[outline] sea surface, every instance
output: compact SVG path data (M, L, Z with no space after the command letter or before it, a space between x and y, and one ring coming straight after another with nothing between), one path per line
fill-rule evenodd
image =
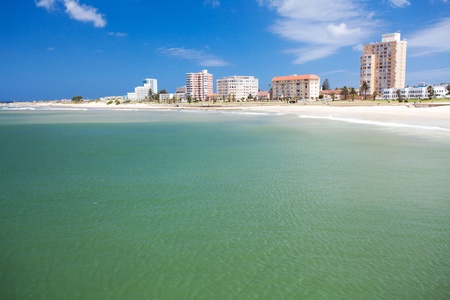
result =
M305 116L258 113L198 111L28 111L2 110L0 114L0 299L450 299L450 133L442 128L397 126L394 119L383 123Z

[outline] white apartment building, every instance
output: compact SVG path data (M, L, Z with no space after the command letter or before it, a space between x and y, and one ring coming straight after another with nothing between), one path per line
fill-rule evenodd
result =
M167 93L163 94L159 94L159 100L162 102L168 102L172 100L180 100L179 95L177 94L170 93Z
M128 93L127 94L129 100L142 100L149 96L150 89L152 94L156 94L158 93L157 84L157 80L155 79L147 78L143 80L144 86L140 86L136 87L134 92Z
M395 88L384 89L382 95L383 99L389 100L393 100L398 99L397 90L400 90L402 98L409 99L428 99L428 86L422 85L416 87L408 87L399 89ZM447 93L446 85L432 85L434 93L433 97L444 98L448 96Z
M319 99L320 87L320 79L317 75L311 74L305 75L295 75L274 77L272 80L272 94L274 99L282 99L287 98L295 100L308 100L313 101Z
M208 95L213 95L213 75L208 73L207 70L202 70L201 72L195 73L186 73L186 97L190 96L195 99L202 101L207 100Z
M258 80L252 76L237 76L235 75L216 80L217 96L218 100L226 100L230 97L237 100L246 99L251 95L256 98L258 94Z
M369 86L371 95L375 90L381 95L384 89L393 88L399 89L405 87L406 67L406 54L407 42L400 39L400 33L392 33L382 35L382 42L368 44L364 45L364 52L360 59L360 87L365 80Z

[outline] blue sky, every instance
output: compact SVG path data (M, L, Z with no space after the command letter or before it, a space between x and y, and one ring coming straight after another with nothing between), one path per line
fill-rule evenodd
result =
M345 85L359 87L359 59L363 44L381 41L381 34L399 31L408 40L407 73L407 85L415 85L419 82L433 83L450 82L450 0L213 0L167 1L123 0L12 0L3 2L0 12L0 101L52 100L81 95L87 98L115 95L124 95L147 78L158 78L158 88L174 93L176 87L185 85L185 73L207 69L216 79L232 75L248 75L258 77L260 90L267 90L273 76L313 73L328 80L332 88Z

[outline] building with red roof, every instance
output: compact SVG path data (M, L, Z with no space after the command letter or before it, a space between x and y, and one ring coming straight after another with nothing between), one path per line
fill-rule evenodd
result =
M320 87L320 79L317 75L311 74L304 75L300 75L280 76L272 78L272 94L274 99L284 100L309 101L315 101L319 99Z

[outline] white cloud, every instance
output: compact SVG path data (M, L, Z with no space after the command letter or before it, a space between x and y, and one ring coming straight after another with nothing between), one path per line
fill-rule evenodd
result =
M338 25L332 24L328 24L327 28L327 32L331 37L335 38L339 38L343 37L347 35L356 35L360 32L360 28L349 29L346 23L341 23Z
M96 8L82 4L79 4L78 0L64 0L64 4L66 7L66 13L72 18L79 21L84 22L93 22L95 27L106 27L106 21L103 14L98 13Z
M450 40L450 18L446 18L441 20L436 24L428 28L419 31L413 34L408 39L408 47L410 50L410 56L415 57L428 55L438 53L446 52L450 52L450 43L447 42Z
M411 5L410 1L406 0L390 0L388 1L391 6L396 7L405 7Z
M341 73L348 72L348 70L335 70L331 71L321 73L324 75L329 75Z
M301 44L296 49L292 49L285 51L296 56L294 63L299 64L314 60L320 59L334 54L342 47L353 46L361 43L376 30L378 26L378 22L372 19L374 14L366 9L363 5L366 1L350 0L321 0L309 1L287 0L256 0L260 5L265 6L276 11L278 17L273 24L269 28L269 30L285 39Z
M210 67L225 66L229 64L225 61L212 55L204 53L204 51L200 50L181 48L167 48L163 47L158 50L164 54L182 59L193 61L201 66Z
M46 49L48 50L46 51L53 51L57 49L54 47L50 47Z
M361 52L361 54L364 50L364 45L361 43L358 44L353 46L352 48L354 51Z
M419 82L425 82L428 84L437 84L442 83L442 81L446 82L447 79L450 78L450 68L443 68L441 69L424 70L409 72L407 72L407 78L411 85L415 85Z
M54 8L56 0L39 0L35 1L37 7L42 7L48 10L50 10Z
M106 27L106 21L103 14L98 13L97 8L95 8L84 4L80 4L78 0L38 0L35 2L37 7L42 7L47 10L51 10L55 9L58 3L62 4L65 8L65 12L73 19L83 22L92 22L95 27Z
M220 0L204 0L204 5L211 5L212 7L216 7L220 6Z
M118 32L108 32L108 35L116 37L126 37L127 35L126 33Z
M306 62L315 60L332 55L336 52L338 48L333 46L322 46L320 47L302 47L302 48L286 50L287 51L284 52L293 54L297 57L296 58L293 62L295 64L301 64L306 63Z

